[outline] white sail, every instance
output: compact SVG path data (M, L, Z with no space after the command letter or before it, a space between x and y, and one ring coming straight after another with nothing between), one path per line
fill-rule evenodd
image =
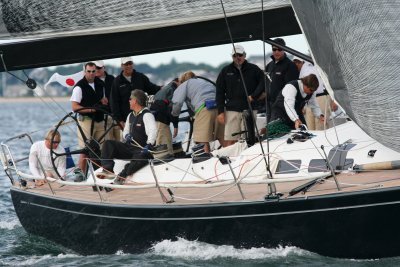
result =
M304 1L298 0L291 0L292 4L299 22L310 46L313 58L321 70L325 80L332 89L335 98L358 125L373 138L393 149L400 151L400 114L400 95L397 91L400 87L400 37L398 33L400 26L400 2L391 0L376 1L370 0L365 1L317 0Z

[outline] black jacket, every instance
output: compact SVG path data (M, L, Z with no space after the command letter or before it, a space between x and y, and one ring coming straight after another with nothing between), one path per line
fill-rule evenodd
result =
M114 76L110 75L106 72L105 73L105 78L104 82L101 78L99 78L104 84L104 89L105 89L104 93L109 102L108 101L107 110L109 112L111 112L111 107L110 98L112 86L113 82L115 78Z
M287 58L285 53L284 58L276 63L274 58L275 57L271 56L272 60L266 67L266 71L269 75L272 80L268 89L268 98L267 98L270 103L274 103L276 99L280 92L287 83L291 81L299 79L299 73L295 64L291 60Z
M248 109L246 95L239 71L232 61L232 63L224 67L221 71L216 82L216 99L218 111L218 114L224 112L225 108L230 111L242 112L243 110ZM256 65L245 61L241 68L248 93L254 99L258 98L264 90L264 84L263 71Z
M149 78L145 75L134 70L131 79L131 83L124 77L122 73L115 78L112 87L110 101L111 105L111 109L114 116L118 121L125 121L129 113L130 113L129 100L131 93L134 89L139 89L149 94L155 94L161 87L150 82Z
M113 75L109 75L106 71L105 73L106 75L104 83L105 83L105 96L106 96L109 101L110 99L111 91L113 83L113 82L115 78Z

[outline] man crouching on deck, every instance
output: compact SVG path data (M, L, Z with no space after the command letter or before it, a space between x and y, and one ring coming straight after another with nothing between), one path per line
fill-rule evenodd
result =
M121 142L113 140L107 140L103 145L102 156L101 154L103 171L97 174L97 178L103 178L109 176L113 173L114 162L113 159L118 159L131 160L131 163L125 165L124 169L118 176L125 178L140 169L148 163L147 159L152 158L151 151L156 140L157 126L155 119L152 113L146 108L147 98L146 94L142 90L136 89L131 92L131 95L129 101L132 112L128 115L123 132L124 142ZM121 179L116 182L123 183Z

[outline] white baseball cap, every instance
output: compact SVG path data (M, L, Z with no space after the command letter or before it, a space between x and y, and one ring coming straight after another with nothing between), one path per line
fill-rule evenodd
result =
M232 51L231 55L238 54L245 54L245 51L243 47L244 46L238 45L233 46L236 48L232 49Z
M96 60L98 61L93 61L93 63L97 66L95 67L100 67L100 68L104 67L104 62L101 60Z
M295 60L302 62L304 62L304 59L300 58L296 56L294 56L292 61L297 61Z
M133 62L132 57L125 57L121 58L121 64L125 64L130 61L131 62Z

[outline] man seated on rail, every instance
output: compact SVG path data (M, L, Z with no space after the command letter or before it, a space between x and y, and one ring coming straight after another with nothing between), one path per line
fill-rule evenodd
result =
M104 178L113 173L114 163L114 159L118 159L131 160L131 162L125 166L124 170L119 174L119 178L125 178L149 163L147 159L153 158L150 152L152 150L156 140L157 130L156 122L153 114L146 108L147 96L142 90L136 89L132 91L129 101L132 112L129 114L125 123L123 134L125 141L121 142L113 140L108 140L103 144L102 155L101 154L103 171L97 174L97 178Z
M51 130L46 133L45 140L36 142L31 146L29 157L29 168L32 175L38 177L43 177L44 175L47 177L56 177L53 165L51 159L50 151L51 147L55 153L65 153L65 149L59 144L61 141L61 137L60 133L54 130ZM58 172L61 176L65 176L66 166L66 156L61 156L55 159L55 163ZM36 180L35 185L40 186L44 184L46 180ZM53 143L50 141L54 135Z

